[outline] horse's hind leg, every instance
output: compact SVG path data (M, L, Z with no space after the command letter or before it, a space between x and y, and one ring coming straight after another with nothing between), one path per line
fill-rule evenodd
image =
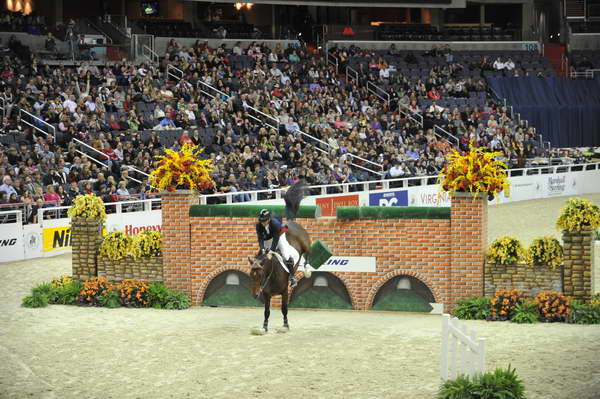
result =
M264 304L264 318L263 329L266 333L268 330L268 321L270 314L270 299L271 299L270 295L267 295L263 294Z
M287 319L288 309L288 295L287 293L283 295L282 296L282 305L283 323L283 327L287 329L289 329L288 318Z

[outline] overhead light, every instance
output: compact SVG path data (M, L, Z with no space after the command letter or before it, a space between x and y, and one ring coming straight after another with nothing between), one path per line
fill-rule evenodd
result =
M251 10L254 4L252 3L244 3L238 2L234 4L234 7L239 11L243 8L245 7L247 10Z
M238 2L239 3L235 3L234 6L236 9L237 10L239 11L243 6L243 4Z

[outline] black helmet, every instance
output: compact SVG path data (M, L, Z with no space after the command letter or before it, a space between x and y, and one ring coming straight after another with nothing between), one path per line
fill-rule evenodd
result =
M260 211L259 216L259 221L266 221L270 219L271 217L271 213L268 209L264 209Z

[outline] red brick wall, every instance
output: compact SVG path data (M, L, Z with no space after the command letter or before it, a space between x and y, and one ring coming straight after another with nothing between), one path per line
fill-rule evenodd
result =
M452 306L461 297L483 294L483 266L487 224L487 199L454 197L451 220L423 219L342 220L332 219L298 219L299 223L305 227L313 240L320 240L326 243L334 254L341 256L377 256L377 270L372 273L334 273L346 286L354 309L363 310L370 309L378 289L390 279L398 275L409 275L417 278L428 286L437 302ZM167 285L190 294L194 305L200 304L210 281L225 270L236 270L249 273L249 264L247 258L256 254L258 246L256 239L253 218L188 217L190 197L171 195L163 199L163 228L165 236L164 274Z

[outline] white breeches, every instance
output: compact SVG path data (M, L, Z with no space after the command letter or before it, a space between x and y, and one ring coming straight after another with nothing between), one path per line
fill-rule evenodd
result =
M298 263L300 256L297 250L291 246L288 242L286 238L286 234L284 232L279 238L277 249L280 253L286 262L290 257L294 260L294 264ZM265 248L270 248L272 241L273 240L265 241Z

